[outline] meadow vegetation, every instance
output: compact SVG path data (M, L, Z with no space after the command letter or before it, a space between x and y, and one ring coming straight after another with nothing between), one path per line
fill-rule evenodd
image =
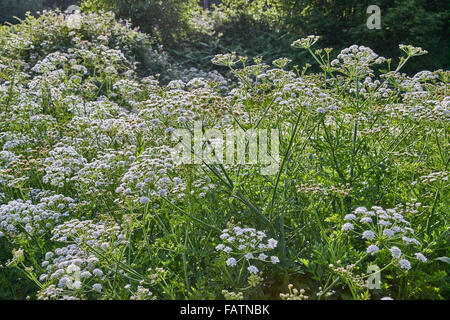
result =
M239 49L218 45L195 64L174 59L175 45L165 51L157 31L142 32L110 12L85 11L76 15L55 10L28 16L16 24L0 26L0 299L423 299L449 299L449 168L450 72L444 69L403 73L409 63L422 59L428 52L423 48L401 43L396 55L385 57L367 46L356 44L338 48L322 47L327 42L316 34L295 39L263 58L255 51L247 58ZM174 158L173 130L183 128L192 132L199 121L203 129L277 129L279 133L279 164L274 175L261 174L264 164L214 163L178 163ZM378 266L381 276L380 288L367 288L368 269ZM295 63L289 53L307 58L310 63ZM216 10L213 14L229 19L231 15ZM168 41L179 41L170 35L161 35ZM90 0L91 5L104 2Z

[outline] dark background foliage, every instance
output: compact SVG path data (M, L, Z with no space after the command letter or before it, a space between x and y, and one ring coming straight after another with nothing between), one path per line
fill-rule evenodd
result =
M396 53L399 44L411 44L415 46L420 46L429 51L429 54L419 61L415 67L432 69L443 68L448 68L449 57L448 26L450 1L444 0L362 0L358 1L348 0L281 0L282 6L282 11L286 13L285 20L285 27L293 33L305 31L323 36L325 44L339 48L346 46L353 43L369 46L377 53L390 57ZM367 15L366 8L373 4L378 5L381 9L381 30L369 30L366 26Z
M355 44L365 45L387 58L399 56L398 44L410 44L423 47L429 54L414 61L408 65L405 71L448 69L450 58L448 21L450 16L450 2L445 0L252 0L59 0L0 0L0 23L7 22L14 23L13 15L22 18L26 11L34 12L44 9L58 8L65 10L70 4L77 4L87 11L111 10L120 18L130 19L132 23L161 43L176 61L186 66L207 69L214 68L210 61L215 54L234 51L242 55L255 56L262 56L265 60L270 61L281 56L288 56L294 59L294 63L302 65L309 61L305 52L291 49L290 44L293 40L311 34L322 35L321 46L333 47L339 49ZM365 10L373 3L381 8L381 30L369 30L366 26L368 15ZM202 24L209 24L207 31Z
M41 10L46 9L52 9L59 8L65 10L71 5L79 3L77 0L0 0L0 24L7 22L11 23L15 23L18 21L14 17L22 19L24 18L27 11L34 13Z

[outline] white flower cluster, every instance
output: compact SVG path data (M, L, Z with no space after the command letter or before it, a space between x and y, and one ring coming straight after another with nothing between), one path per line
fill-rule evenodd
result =
M46 174L43 178L43 182L61 188L68 182L70 182L70 178L82 168L86 164L87 160L82 156L71 146L66 146L59 142L49 154L50 156L43 161L46 166L45 170Z
M226 264L228 266L234 267L241 261L246 262L248 265L247 269L249 273L257 274L260 270L253 263L262 262L277 264L280 262L279 258L275 255L269 256L267 253L277 248L278 241L272 238L266 240L267 236L263 231L258 231L253 228L243 228L236 226L229 229L224 229L220 237L224 241L216 246L216 250L223 253L227 257Z
M31 70L37 73L45 74L57 69L58 66L68 60L67 55L67 54L59 52L60 51L56 51L51 53L50 53L43 59L37 62L36 64Z
M139 93L140 89L139 83L133 80L129 79L121 79L114 83L113 88L114 92L115 91L122 96L134 96Z
M82 118L93 119L108 119L117 117L123 110L120 106L113 102L108 100L103 96L100 97L95 101L80 102L78 96L71 95L64 98L64 103L68 106L68 110L73 114L76 120L71 122L78 124L78 117Z
M369 47L353 45L348 48L343 49L340 53L335 60L331 61L331 66L336 67L340 70L347 74L351 76L355 76L360 78L364 77L369 74L372 74L373 70L369 67L374 64L381 64L387 60L383 57L379 56L370 49Z
M407 256L403 254L401 249L397 246L402 246L405 251L411 251L411 245L420 246L421 244L416 238L412 237L414 231L410 226L411 224L399 213L397 209L384 209L378 206L373 206L370 210L365 207L358 207L352 213L345 216L344 220L349 221L342 225L341 229L345 232L352 232L359 236L361 240L366 240L369 244L366 249L367 254L374 255L384 248L389 248L392 256L401 268L408 270L412 267ZM427 260L422 253L416 252L415 255L416 259L424 263Z
M50 239L55 241L69 243L65 246L46 253L42 266L46 271L39 276L39 281L54 284L55 282L58 289L73 290L70 295L77 297L84 291L89 291L102 292L102 285L106 280L107 275L102 269L100 265L100 259L93 253L91 248L95 248L104 252L112 252L125 243L125 238L121 232L120 227L113 223L99 222L95 223L91 220L87 220L81 221L77 219L73 219L57 226L52 230L53 237ZM53 298L54 291L41 290L40 294L42 299L47 298Z
M212 63L217 65L231 67L237 63L239 62L239 58L237 57L235 52L232 53L222 54L215 55L214 58L211 59Z
M149 289L144 287L140 285L139 284L136 291L132 296L131 294L130 300L152 300L157 299Z
M280 298L283 300L307 300L310 298L304 294L306 290L302 289L298 290L299 289L294 288L293 284L289 284L288 287L289 293L284 293L286 294L280 293Z
M70 216L70 211L74 210L76 206L72 198L61 195L53 195L53 196L42 198L37 204L33 204L31 200L24 201L21 199L14 200L0 206L0 231L5 234L11 237L24 236L44 233L63 221Z
M391 104L387 106L391 112L391 116L400 118L405 117L403 118L411 119L416 121L436 123L448 122L450 119L450 110L448 101L450 101L450 97L445 97L442 102L429 100L424 101L414 92L409 92L409 96L405 96L404 100L408 100L403 103ZM425 90L420 92L428 94Z
M305 38L298 39L294 41L291 45L292 47L308 49L314 45L320 38L319 36L314 35L310 35Z
M73 145L78 145L77 150L96 152L104 149L108 149L112 146L123 146L123 148L129 148L130 142L135 142L136 137L139 133L139 129L137 124L132 117L127 115L122 117L101 119L97 119L92 117L74 117L67 126L73 130L73 136L62 139L66 144Z
M52 284L47 287L44 288L37 293L37 299L40 300L80 300L77 297L69 294L64 289L60 288L53 284Z
M420 47L415 47L411 45L407 45L401 44L400 43L399 48L403 51L409 56L417 56L425 54L429 53L428 52Z
M421 176L420 176L418 181L413 181L412 184L413 186L419 183L424 184L430 184L435 182L439 182L448 183L448 172L444 171L440 171L442 172L433 172L427 175Z
M105 150L105 153L99 154L97 158L88 163L71 178L75 185L83 189L86 195L95 196L99 194L107 194L116 184L120 178L120 174L125 172L125 171L136 159L133 152L129 151L115 150Z
M88 255L86 251L81 249L77 244L72 244L46 253L45 259L42 263L42 267L45 269L45 273L42 273L38 279L42 282L55 282L58 288L69 289L82 289L82 285L86 286L90 283L95 284L99 282L103 282L105 278L104 272L98 267L99 259L94 255Z
M146 149L136 160L128 171L122 177L120 186L116 188L116 192L123 195L126 198L131 198L134 202L147 203L154 197L170 197L178 199L184 198L186 186L180 177L175 176L174 166L171 154L171 148L164 146Z
M18 156L14 153L9 151L3 150L5 151L0 151L0 169L4 169L8 168L10 163L14 161L16 162L19 160Z
M374 98L375 99L381 99L391 97L394 91L389 87L388 81L381 82L380 80L370 76L366 76L363 81L359 81L359 92L360 96L366 99ZM346 79L344 84L348 85L349 91L351 93L356 94L357 89L355 88L353 79Z
M289 81L280 88L280 90L274 93L275 101L280 107L279 111L288 113L292 111L293 108L304 108L318 114L331 113L339 112L342 103L331 93L325 91L313 83L304 78L296 78Z
M108 250L109 246L112 241L118 241L118 243L124 242L124 237L120 231L120 227L113 223L109 223L104 221L94 223L92 220L85 220L81 221L77 219L73 219L56 226L52 231L52 235L51 240L62 242L71 242L73 241L78 244L85 243L89 246L94 247L99 247L104 250Z

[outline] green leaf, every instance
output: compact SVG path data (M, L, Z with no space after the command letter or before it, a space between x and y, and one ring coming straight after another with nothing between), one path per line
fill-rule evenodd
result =
M308 267L309 263L309 260L302 258L301 258L298 260L306 266L304 267Z
M444 262L448 264L450 264L450 258L445 256L441 257L439 257L434 260L436 260Z

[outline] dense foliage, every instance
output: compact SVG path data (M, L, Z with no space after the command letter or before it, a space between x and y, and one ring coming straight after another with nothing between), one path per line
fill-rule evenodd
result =
M294 64L304 65L313 61L304 52L292 50L289 44L297 38L311 34L319 34L323 36L322 40L323 46L338 48L349 46L355 42L370 47L381 55L394 56L399 54L398 45L404 43L412 43L423 48L429 52L427 56L409 63L404 70L409 74L417 70L448 69L450 60L449 35L450 2L443 0L379 0L375 1L331 0L213 0L206 1L188 0L178 1L136 0L41 0L23 1L0 0L0 22L17 22L12 16L25 17L25 11L35 12L39 10L59 8L63 11L71 4L80 5L84 11L97 12L111 10L120 18L129 20L142 31L149 34L165 47L173 58L186 66L209 70L213 68L209 62L215 54L232 51L251 57L262 56L266 63L281 56L290 57ZM366 10L371 5L378 5L381 10L381 29L367 29L366 22L369 16ZM206 3L209 10L202 10Z
M142 31L146 32L156 37L161 37L165 44L170 44L186 35L190 14L194 7L194 5L199 9L197 2L193 0L135 0L82 0L82 9L97 11L99 10L112 11L122 18L130 19L133 24L140 27Z
M400 43L413 43L426 49L431 53L413 65L414 68L427 68L431 69L448 68L450 59L450 49L448 40L449 28L448 22L450 17L450 3L445 0L426 1L422 0L384 0L372 1L334 0L330 1L316 0L280 0L281 6L280 11L284 13L282 20L286 23L286 29L292 32L306 32L324 35L325 45L334 46L341 46L357 42L370 47L383 55L393 54ZM369 15L365 10L371 5L378 5L381 9L381 30L371 30L366 27L366 22Z
M422 71L409 76L401 72L406 64L426 53L423 49L401 44L401 59L388 60L364 46L353 45L333 55L332 49L315 49L322 41L316 35L294 41L291 48L311 54L320 71L313 74L307 66L295 67L286 56L265 64L261 58L249 59L230 52L213 56L212 63L229 70L229 78L192 69L168 72L164 83L151 68L148 76L138 70L147 60L140 58L142 51L154 64L172 68L149 36L133 29L124 21L116 21L112 14L66 14L50 11L37 18L30 16L17 25L0 27L0 297L11 299L240 299L247 298L294 299L449 299L449 265L448 222L450 203L448 182L450 99L449 71ZM200 129L278 129L277 169L271 174L263 174L265 163L180 163L174 160L178 144L172 133L180 127L193 132L200 123ZM222 139L204 138L205 155L215 156ZM380 269L380 288L365 286L374 265Z

